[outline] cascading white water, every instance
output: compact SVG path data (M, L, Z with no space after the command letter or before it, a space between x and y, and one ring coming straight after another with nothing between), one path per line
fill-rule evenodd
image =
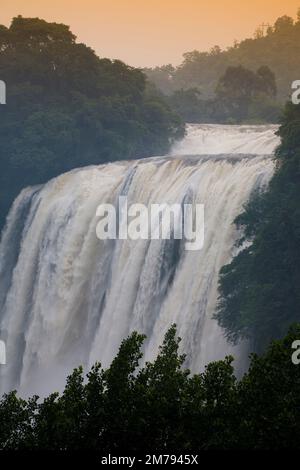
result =
M186 138L174 145L171 153L178 155L186 154L191 155L202 153L211 154L248 154L265 155L272 154L275 148L279 143L279 138L276 137L275 133L278 129L278 125L223 125L209 124L200 126L196 124L188 124Z
M154 357L167 329L175 322L182 340L181 347L187 355L187 365L195 372L201 370L206 363L233 352L241 360L245 358L240 349L229 346L212 315L216 306L218 274L221 267L231 259L235 251L234 245L237 235L233 222L252 192L268 183L273 171L273 163L270 155L278 143L273 126L211 126L191 125L185 139L174 147L172 155L129 162L121 162L81 169L62 175L41 187L25 189L16 200L9 215L0 247L0 297L1 319L0 333L7 344L7 365L0 368L2 392L16 387L24 394L33 393L43 394L62 388L67 373L78 364L88 366L99 359L105 367L109 364L123 339L133 330L146 334L145 356L148 361ZM175 240L129 240L101 241L96 236L96 207L103 202L115 203L120 195L126 195L129 203L181 203L186 200L205 204L205 242L202 250L189 252L182 249L182 242ZM224 147L227 154L212 155Z

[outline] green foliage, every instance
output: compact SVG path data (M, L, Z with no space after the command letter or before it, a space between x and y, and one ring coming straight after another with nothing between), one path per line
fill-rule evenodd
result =
M278 99L281 104L285 102L289 95L291 84L300 74L300 66L298 58L300 53L300 20L299 15L296 21L289 17L285 16L278 18L274 25L269 27L266 32L258 30L253 38L245 39L239 43L235 42L233 46L222 51L218 45L207 52L193 51L183 54L184 61L178 67L166 66L145 70L148 76L164 94L171 95L175 90L197 88L205 100L214 98L214 93L219 79L230 66L242 66L253 71L263 66L268 66L274 73L277 78L278 94Z
M300 106L288 103L286 107L283 122L279 132L282 142L276 154L277 168L267 191L255 195L246 206L244 211L236 220L237 225L244 233L240 243L246 240L253 242L235 257L231 263L222 269L220 281L220 298L216 317L226 332L228 338L234 342L244 337L251 338L255 349L262 350L271 339L283 337L290 324L300 320L300 312L300 207Z
M227 68L226 72L219 80L216 91L216 103L217 115L224 120L232 119L236 122L244 122L257 117L261 111L261 119L263 116L263 111L260 106L262 102L266 108L268 102L272 103L276 95L276 85L275 76L269 68L265 66L258 69L256 73L241 66L232 66ZM278 112L275 121L280 117Z
M275 101L277 90L275 76L271 70L266 66L260 67L256 73L241 66L229 66L221 77L216 88L215 98L206 100L200 99L201 94L197 88L184 90L184 89L176 91L167 98L170 105L184 120L189 122L242 123L278 122L281 112L280 106Z
M241 409L240 432L243 437L243 447L254 448L280 449L299 448L300 444L300 428L299 423L300 415L299 411L300 373L299 366L294 365L291 360L291 344L300 337L300 328L299 324L291 327L287 335L284 339L272 342L263 356L252 355L249 371L240 382L238 392L243 412Z
M201 99L201 94L197 88L192 88L185 90L183 89L177 90L167 98L169 105L181 116L184 121L192 123L199 122L215 122L214 109L212 100L205 100Z
M107 162L112 160L137 158L166 152L172 140L183 135L183 125L179 117L172 112L167 104L158 93L150 93L145 76L140 70L132 68L117 60L99 59L92 50L83 44L76 43L75 38L66 25L47 22L36 18L13 18L10 29L0 25L0 78L7 83L7 104L0 107L0 210L1 224L12 201L19 191L25 186L43 183L50 178L76 167Z
M69 377L63 395L53 394L43 400L34 397L26 401L20 398L13 392L3 397L0 403L0 449L20 450L94 450L104 454L125 452L125 455L143 453L176 453L214 449L279 449L300 448L300 369L291 362L292 342L300 337L300 326L294 326L285 339L271 344L263 356L252 355L249 370L239 382L235 377L231 357L209 364L202 374L191 375L189 370L183 368L185 357L178 352L180 340L176 336L176 329L174 324L167 333L156 360L138 368L139 361L142 357L141 348L144 337L135 333L122 343L118 354L108 370L103 370L99 363L95 365L84 380L82 368L75 369Z

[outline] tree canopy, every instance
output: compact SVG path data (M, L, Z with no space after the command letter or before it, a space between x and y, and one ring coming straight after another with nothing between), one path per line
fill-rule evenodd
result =
M155 360L139 368L139 362L142 356L141 349L144 337L135 332L121 344L119 352L108 369L103 369L99 363L95 364L84 379L82 368L76 368L68 378L63 394L53 393L41 401L35 396L26 400L19 398L15 391L3 396L0 402L0 449L13 450L94 450L103 455L112 454L136 455L150 453L188 453L196 450L225 449L283 449L300 448L300 368L291 361L293 341L300 336L300 327L295 325L283 340L272 343L263 356L252 355L249 371L238 381L235 376L231 357L207 365L204 372L193 375L183 367L185 356L178 353L180 340L176 335L176 328L174 324L169 330Z
M256 72L254 72L240 65L238 66L229 66L219 80L216 89L214 98L210 99L203 99L199 90L195 88L177 90L167 98L170 105L185 120L189 122L220 123L243 123L278 122L281 114L281 108L275 101L277 90L275 75L267 66L260 66Z

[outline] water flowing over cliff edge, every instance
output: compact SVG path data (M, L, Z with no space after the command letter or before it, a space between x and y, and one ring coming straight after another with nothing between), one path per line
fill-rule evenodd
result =
M218 274L221 267L230 261L236 250L234 245L238 235L233 222L252 192L267 184L273 172L272 154L279 142L275 134L276 126L245 126L189 125L186 138L174 146L170 155L128 162L120 162L84 168L59 176L41 187L27 188L17 198L9 214L0 247L0 334L7 344L7 365L0 367L2 392L17 388L23 393L45 394L62 388L66 374L79 364L88 367L98 359L106 367L115 355L122 339L133 330L146 334L145 360L153 359L167 329L175 322L182 340L181 348L187 355L187 365L195 372L200 371L209 361L223 358L227 354L234 353L238 358L237 367L242 367L246 355L245 346L232 347L228 345L216 321L211 318L216 305ZM96 236L96 208L101 203L117 203L119 195L126 195L129 203L172 203L195 202L205 204L205 242L201 251L185 251L179 240L99 240Z

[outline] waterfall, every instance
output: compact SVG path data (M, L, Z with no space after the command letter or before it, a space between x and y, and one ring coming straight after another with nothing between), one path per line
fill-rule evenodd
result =
M16 199L9 214L0 245L0 338L6 341L7 364L0 367L2 392L16 388L25 394L37 393L42 395L63 388L66 374L79 364L88 367L97 360L107 367L116 353L121 342L131 331L136 330L147 335L144 349L146 361L153 359L166 331L175 322L182 340L181 348L187 355L186 364L194 372L199 372L209 361L223 358L227 354L234 353L240 363L245 359L245 345L234 347L228 345L216 321L211 318L216 305L218 276L220 268L231 260L236 251L235 242L238 236L233 220L241 211L252 192L267 185L273 171L272 154L278 142L274 126L217 126L189 125L186 137L174 146L170 155L134 161L123 161L79 169L62 175L39 187L27 188ZM186 200L205 205L205 246L199 251L185 251L179 240L99 240L96 236L96 208L101 203L117 204L119 195L126 195L129 203L181 203Z
M187 124L187 137L172 147L172 153L177 154L193 154L198 155L199 153L214 154L246 154L267 155L272 154L279 143L279 138L275 137L275 133L278 129L278 125L260 125L256 126L238 125L203 125Z

